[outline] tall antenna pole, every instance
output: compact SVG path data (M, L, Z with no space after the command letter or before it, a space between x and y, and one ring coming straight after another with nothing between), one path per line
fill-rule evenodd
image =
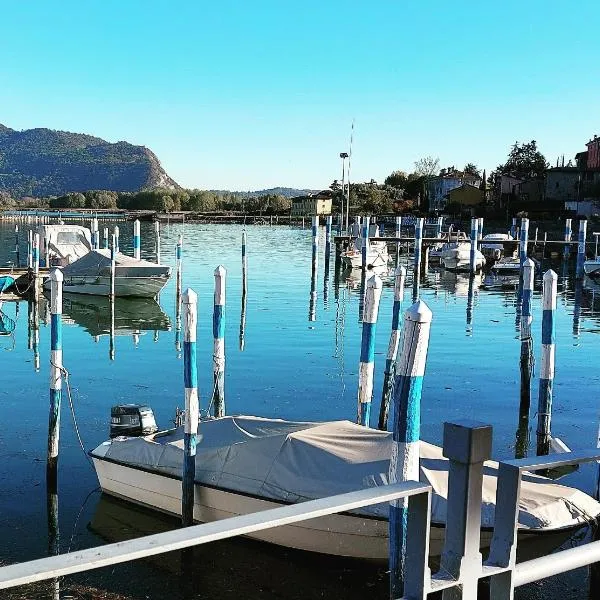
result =
M348 163L347 190L346 215L346 230L349 226L349 216L350 194L350 178L351 166L352 148L353 142L354 124L354 120L353 118L351 129L350 141Z

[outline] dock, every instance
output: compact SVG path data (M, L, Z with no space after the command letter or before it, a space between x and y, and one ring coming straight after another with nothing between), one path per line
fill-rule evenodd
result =
M0 294L0 300L7 301L14 301L29 295L33 295L34 291L33 284L34 286L35 275L33 269L20 267L18 268L0 268L0 277L9 276L14 278L16 283L11 289ZM38 292L42 291L45 280L49 277L49 269L40 267L39 271L38 286Z

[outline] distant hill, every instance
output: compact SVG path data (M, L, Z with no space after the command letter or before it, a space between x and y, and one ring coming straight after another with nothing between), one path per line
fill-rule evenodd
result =
M17 131L0 124L0 190L10 193L13 197L62 195L69 192L80 192L97 189L130 192L160 187L169 188L179 188L178 184L165 172L155 154L146 147L133 145L126 142L111 143L89 135L39 128L21 131Z
M209 190L216 193L230 193L245 197L256 197L268 195L280 195L289 198L305 195L318 192L319 190L300 189L283 187L277 187L273 188L253 191L238 191L232 192L229 190Z

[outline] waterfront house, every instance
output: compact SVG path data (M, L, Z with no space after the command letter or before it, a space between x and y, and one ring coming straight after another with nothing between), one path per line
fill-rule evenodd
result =
M291 199L291 216L297 216L328 215L332 214L332 200L333 192L330 190L324 190L315 194L296 197Z
M478 187L467 183L462 185L449 191L446 195L446 204L459 204L461 207L461 211L468 210L473 214L476 206L484 203L485 197L484 191Z
M427 181L427 186L430 210L442 211L447 203L447 196L450 191L466 184L478 188L481 182L481 176L457 170L452 166L441 170L439 175L431 178Z

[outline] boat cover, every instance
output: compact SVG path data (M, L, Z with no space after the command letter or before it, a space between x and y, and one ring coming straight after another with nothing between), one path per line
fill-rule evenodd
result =
M15 279L11 276L8 275L4 276L0 276L0 293L1 293L7 290L15 284Z
M64 267L62 271L65 278L74 277L105 276L110 275L111 258L109 249L99 249L90 251L79 259ZM160 265L144 260L139 260L121 253L117 253L115 257L116 273L118 277L136 276L137 277L148 277L166 275L170 274L170 267Z
M293 503L387 484L392 444L391 434L344 421L318 423L286 421L243 416L202 421L199 426L196 462L196 482L286 503ZM540 529L570 527L590 520L600 514L600 504L582 491L556 484L541 476L525 473L521 489L519 523L522 528ZM183 457L183 427L145 437L128 438L120 437L100 445L91 454L129 465L177 477L181 477ZM432 522L445 524L446 509L448 462L442 455L442 449L426 442L420 442L420 481L430 483L434 492L432 500ZM498 463L488 460L484 467L482 526L493 526L496 495L496 478ZM354 512L386 518L389 511L389 504L381 504Z

